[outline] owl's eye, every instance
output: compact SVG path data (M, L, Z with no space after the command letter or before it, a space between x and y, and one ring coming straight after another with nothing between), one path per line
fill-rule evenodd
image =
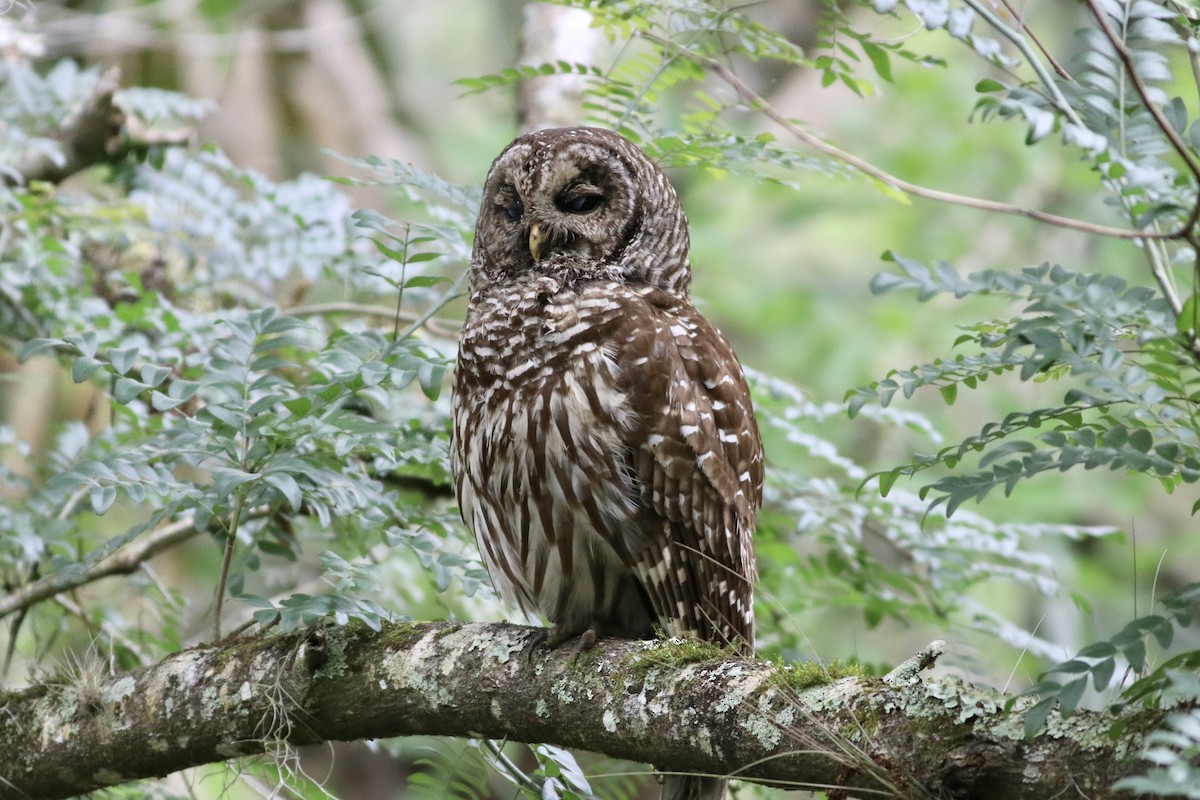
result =
M585 214L594 210L600 205L603 200L603 195L594 193L585 193L569 197L560 197L557 202L558 207L563 211L574 214Z
M502 211L509 221L516 221L520 219L523 214L523 204L518 200L511 204L502 205Z

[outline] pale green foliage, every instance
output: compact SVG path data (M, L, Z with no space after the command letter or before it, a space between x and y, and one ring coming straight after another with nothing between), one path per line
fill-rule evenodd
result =
M27 470L1 461L0 572L7 589L85 578L103 559L172 525L191 525L212 574L224 541L234 537L229 620L287 627L354 620L376 627L393 616L496 616L475 548L457 518L447 481L448 420L443 381L454 347L435 315L463 291L478 193L404 163L373 156L344 159L356 175L337 182L388 188L406 202L403 220L353 206L333 183L309 175L279 183L237 166L219 151L153 148L121 154L97 190L67 199L45 186L0 190L6 224L0 236L0 345L27 358L51 358L109 412L106 426L65 421L41 453L0 427L0 442ZM1021 305L1015 316L970 324L945 356L899 371L834 403L814 401L783 380L751 375L769 459L767 499L756 541L761 574L759 640L767 654L809 658L804 616L839 608L874 626L915 624L1003 641L1049 663L1063 648L981 600L985 589L1059 597L1071 592L1051 553L1112 529L996 522L963 505L1047 471L1101 466L1154 476L1170 491L1198 480L1195 299L1174 308L1175 263L1189 267L1196 255L1185 241L1141 242L1153 268L1135 276L1007 264L964 277L952 265L888 256L898 270L875 278L874 291L915 291L919 299L992 295ZM851 169L759 132L758 108L705 84L713 66L741 57L808 68L863 95L885 87L901 64L928 67L943 63L888 35L865 33L852 12L868 9L947 34L991 66L1021 69L983 4L925 0L828 3L813 54L726 4L690 0L665 2L571 2L591 10L614 46L610 63L533 65L458 81L468 94L506 87L525 77L564 74L587 77L586 121L627 133L663 165L749 174L790 187L809 170L848 175ZM1099 188L1132 226L1158 232L1194 222L1195 187L1099 30L1091 27L1075 83L1032 76L980 81L977 117L1019 120L1031 145L1056 134L1096 167ZM14 624L14 648L34 666L51 650L42 643L98 630L122 668L144 664L207 635L209 621L184 592L150 575L129 582L154 614L138 628L104 603L65 616L51 593ZM527 775L493 742L435 748L408 786L416 797L480 797L500 778L528 797L634 796L636 786L586 775L570 753L536 745L536 768ZM1087 687L1115 692L1124 671L1151 669L1147 648L1171 648L1196 590L1163 597L1164 614L1146 616L1049 671L1031 726L1055 704L1070 714ZM96 76L64 62L41 76L8 64L0 77L1 153L58 152L49 136ZM1001 372L1061 388L1061 402L1014 412L953 445L923 416L888 404L933 386L949 404ZM1194 152L1200 133L1181 102L1167 98L1171 63L1160 51L1183 43L1157 3L1108 3L1167 117ZM879 436L916 438L935 452L876 474L838 449L828 431L848 410ZM1197 744L1194 715L1181 713L1148 744L1156 768L1128 788L1160 793L1188 778ZM1172 693L1194 700L1196 650L1173 655L1131 687L1120 702L1159 702ZM175 125L203 114L203 105L171 93L126 89L119 101L150 124ZM900 480L928 474L930 483L910 491Z
M964 639L980 634L1003 640L1043 658L1055 658L1061 647L1013 623L972 597L971 589L994 581L1049 597L1063 593L1055 564L1043 542L1111 535L1114 529L1040 524L1001 524L974 513L960 512L953 516L926 512L925 503L913 493L897 489L885 495L859 490L869 473L815 432L846 411L840 403L815 404L786 383L756 373L752 378L758 415L773 463L764 521L755 540L758 554L772 567L761 575L760 601L783 619L811 610L841 606L860 609L871 628L885 619L907 623L922 621L948 626ZM920 431L924 439L940 440L940 435L919 415L894 409L865 407L864 416L894 436L907 429ZM798 638L804 626L787 624L761 636L797 659L809 656L807 644ZM795 471L784 464L801 464Z
M1165 729L1154 731L1146 737L1141 757L1155 765L1142 775L1117 781L1115 788L1147 795L1194 798L1200 798L1200 769L1197 765L1200 754L1200 708L1169 714ZM1186 693L1191 697L1200 696L1200 689L1194 673L1179 676L1190 683Z
M1039 695L1043 698L1027 712L1025 719L1026 732L1032 736L1040 730L1052 709L1056 707L1064 717L1071 716L1090 683L1096 692L1105 692L1113 686L1114 675L1118 678L1117 685L1125 683L1117 672L1144 676L1125 689L1117 706L1136 701L1177 702L1188 698L1187 692L1195 686L1195 675L1189 681L1178 678L1181 667L1195 668L1200 659L1197 650L1179 653L1150 670L1147 654L1152 641L1165 651L1171 647L1177 628L1192 624L1197 603L1200 599L1200 583L1194 583L1159 600L1164 612L1136 618L1108 640L1093 643L1079 651L1075 657L1052 667L1027 694Z
M907 399L923 386L937 386L948 404L957 400L959 388L974 389L991 376L1012 371L1023 380L1070 382L1060 405L1010 413L1002 420L985 424L979 434L879 476L884 493L898 480L939 465L956 468L969 453L984 452L974 472L941 477L920 490L922 498L932 494L934 507L944 502L949 513L1001 486L1010 494L1019 481L1045 471L1101 467L1141 472L1160 478L1167 490L1200 480L1200 448L1192 399L1200 389L1200 380L1177 333L1175 319L1164 299L1148 286L1130 286L1123 277L1072 273L1059 266L1044 265L1015 272L992 270L962 278L944 263L934 269L893 254L904 275L883 273L872 284L876 292L913 289L923 301L945 292L959 297L987 293L1026 303L1021 317L977 323L955 341L955 348L972 345L979 350L903 370L849 395L851 414L858 413L867 401L889 404L898 391Z
M3 508L4 579L16 587L40 573L62 578L88 569L123 545L170 521L239 540L229 588L254 609L256 619L289 627L322 619L361 619L374 626L396 613L378 604L377 551L403 546L442 590L457 576L467 596L479 587L483 574L445 499L429 504L402 487L405 480L438 488L446 482L445 404L436 401L449 360L440 344L378 331L358 322L282 316L274 308L281 280L334 281L347 293L392 293L394 271L425 272L429 258L398 265L373 251L342 193L310 175L282 184L236 168L220 152L172 150L154 164L129 163L115 174L129 193L114 202L95 197L69 206L38 190L10 189L0 198L13 213L0 254L5 281L0 313L9 342L24 358L57 353L75 383L91 383L107 397L112 418L102 433L90 436L80 423L65 426L37 474L9 473L12 487L25 487ZM311 564L329 588L270 597L254 589L264 556ZM441 278L415 274L406 282L405 307L435 309L446 298L431 289ZM116 530L93 519L114 511L133 523ZM160 94L130 93L170 108ZM167 597L166 610L176 610L177 597Z
M1079 39L1084 43L1071 79L1053 76L1024 37L974 2L961 9L1017 42L1032 74L1026 80L1009 82L989 78L978 83L980 116L1020 120L1028 126L1026 141L1032 145L1055 134L1094 166L1099 188L1132 228L1170 237L1142 240L1141 274L1077 273L1057 265L986 271L963 277L949 264L924 265L891 253L889 257L901 270L876 277L874 291L913 290L922 301L940 294L1000 296L1023 306L1015 317L987 320L971 326L952 345L967 350L892 374L847 396L852 415L869 402L890 403L897 391L909 398L921 387L936 386L947 404L1001 372L1063 388L1060 403L1012 412L983 426L979 434L876 476L885 495L897 481L935 467L951 471L920 488L920 496L950 513L1000 487L1010 494L1021 482L1045 472L1104 467L1152 476L1169 492L1200 481L1200 397L1197 295L1200 290L1200 260L1195 247L1200 200L1200 127L1189 121L1184 100L1167 92L1177 86L1169 54L1192 57L1200 45L1193 22L1177 9L1154 2L1100 0ZM1031 693L1042 697L1025 718L1027 733L1037 734L1052 708L1072 714L1089 686L1100 693L1148 670L1147 648L1152 642L1168 653L1178 628L1192 624L1198 583L1161 599L1167 614L1138 617L1112 638L1083 648L1076 657L1051 668ZM1175 714L1166 729L1150 736L1145 757L1158 766L1143 777L1123 782L1124 789L1169 795L1194 784L1195 719ZM1124 691L1123 701L1159 702L1171 669L1196 666L1196 650L1174 655ZM907 2L908 8L932 29L954 23L941 16L952 4ZM1179 292L1179 275L1191 280L1191 289ZM1195 702L1194 679L1182 695ZM967 39L982 54L978 39Z
M991 270L963 278L945 262L931 268L894 254L890 256L904 274L884 273L872 282L874 291L915 290L922 301L947 292L959 298L983 294L998 295L1025 304L1017 318L982 321L953 342L968 351L903 370L848 395L852 414L872 399L886 405L898 390L907 398L922 386L937 386L948 404L955 402L960 387L973 388L991 375L1013 370L1021 379L1063 383L1067 387L1058 405L1017 412L984 426L979 434L880 476L885 494L896 480L939 465L958 470L920 489L952 512L965 501L982 499L991 489L1002 486L1008 494L1021 481L1044 471L1104 466L1154 475L1168 490L1200 480L1200 426L1195 407L1200 393L1194 300L1174 306L1175 279L1170 263L1190 264L1197 256L1187 239L1145 243L1149 264L1137 278L1100 273L1078 274L1055 264L1023 269ZM1125 67L1100 28L1094 24L1082 33L1088 48L1080 57L1078 80L1008 84L990 79L981 83L980 111L1026 121L1031 144L1055 131L1096 165L1100 186L1134 226L1152 231L1186 223L1196 204L1195 182L1184 177L1167 157L1173 146L1130 83ZM1183 101L1170 100L1150 82L1169 82L1171 74L1161 47L1186 45L1168 22L1175 14L1153 3L1106 4L1109 24L1126 33L1124 41L1154 103L1165 103L1169 124L1181 134L1189 129ZM974 470L964 471L960 462L973 451L983 453Z

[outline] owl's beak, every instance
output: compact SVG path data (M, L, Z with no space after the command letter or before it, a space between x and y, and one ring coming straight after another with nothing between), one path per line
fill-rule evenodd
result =
M528 242L529 246L529 250L533 258L534 262L540 261L541 252L548 238L548 236L539 223L534 223L530 229Z

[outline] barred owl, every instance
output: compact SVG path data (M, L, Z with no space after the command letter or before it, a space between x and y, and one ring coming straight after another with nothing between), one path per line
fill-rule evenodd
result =
M656 628L752 652L754 640L752 587L756 574L751 540L764 474L761 442L742 369L725 338L689 302L688 223L674 190L661 171L632 143L609 131L583 127L544 130L516 138L496 159L486 179L470 267L470 303L461 338L454 386L452 468L458 502L499 593L511 604L553 623L544 640L552 648L571 640L586 648L600 636L652 638ZM664 798L720 798L726 793L723 779L673 776L664 787Z

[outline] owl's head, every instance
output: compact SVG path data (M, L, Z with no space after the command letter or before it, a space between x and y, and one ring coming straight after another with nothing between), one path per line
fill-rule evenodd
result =
M559 268L655 286L684 296L689 282L687 221L674 189L658 167L627 139L607 130L585 127L540 130L518 137L499 154L489 171L477 220L472 265L472 283L505 281L531 270L551 272Z

